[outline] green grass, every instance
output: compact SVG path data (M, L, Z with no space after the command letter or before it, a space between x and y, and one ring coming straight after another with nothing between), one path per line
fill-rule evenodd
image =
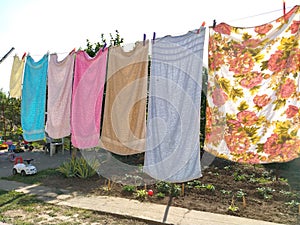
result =
M19 174L12 176L0 178L7 180L20 182L28 184L36 184L40 183L43 179L48 178L52 176L62 176L60 172L59 172L55 169L48 169L44 170L38 171L38 173L34 175L26 176L22 176Z
M65 225L87 224L91 224L94 222L107 221L111 224L126 224L147 225L144 222L136 220L129 219L121 216L115 217L111 215L99 212L94 211L51 204L49 204L37 199L35 196L16 192L14 191L8 191L0 190L0 221L11 224L20 225L50 224ZM49 222L48 218L54 219L50 222Z

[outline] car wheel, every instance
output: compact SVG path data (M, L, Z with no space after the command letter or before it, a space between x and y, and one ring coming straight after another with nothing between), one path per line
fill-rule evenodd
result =
M26 174L24 170L21 171L21 176L26 176Z
M14 168L12 172L13 172L13 175L16 175L17 174L17 170Z

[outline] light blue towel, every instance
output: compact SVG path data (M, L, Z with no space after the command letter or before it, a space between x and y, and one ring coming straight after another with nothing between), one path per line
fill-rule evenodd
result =
M172 37L168 36L162 38L156 39L152 47L152 57L150 83L150 92L148 110L145 161L143 170L152 177L156 179L171 182L183 182L201 177L199 136L200 128L200 109L202 82L203 49L205 34L204 27L199 34L193 31L181 36Z
M27 56L24 73L22 94L21 107L21 123L23 131L23 136L26 141L32 141L41 140L45 138L45 114L46 92L46 84L48 64L48 54L46 54L36 63L30 55Z

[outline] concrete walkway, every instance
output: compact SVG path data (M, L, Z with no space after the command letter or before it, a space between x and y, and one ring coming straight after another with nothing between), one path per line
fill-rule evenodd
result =
M192 210L190 210L183 208L142 202L121 198L106 196L83 196L76 193L71 193L66 190L60 189L55 189L38 185L28 185L14 181L0 180L0 189L9 191L12 190L34 195L48 203L86 209L131 217L163 224L190 225L268 225L278 225L280 224L232 216Z

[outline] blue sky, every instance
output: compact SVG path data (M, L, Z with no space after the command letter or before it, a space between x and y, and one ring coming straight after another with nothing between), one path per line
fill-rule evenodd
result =
M0 0L0 59L11 47L15 47L14 51L0 66L0 87L6 92L8 91L10 74L13 57L16 53L21 57L24 52L29 52L38 61L47 51L61 53L59 56L64 57L64 53L68 52L74 48L85 47L87 37L92 42L98 41L102 32L108 39L108 34L118 30L125 41L125 45L142 39L144 33L151 39L155 30L157 38L167 35L179 35L185 33L189 30L196 29L205 21L207 26L211 26L215 18L217 23L224 22L234 26L255 26L272 21L282 15L282 0L254 0L250 1L234 0L212 0L206 1L202 0L187 0L183 1L173 0L153 0L149 1L133 0L117 0L111 1L89 0ZM300 0L286 0L287 11L296 5L300 5Z

